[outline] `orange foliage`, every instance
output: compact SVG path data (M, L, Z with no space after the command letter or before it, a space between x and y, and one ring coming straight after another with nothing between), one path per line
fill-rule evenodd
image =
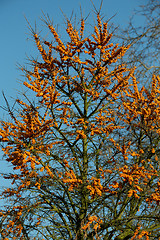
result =
M10 199L11 205L1 211L0 216L4 229L1 234L4 239L28 239L37 231L38 237L32 239L45 239L52 234L57 239L91 239L90 237L95 235L99 237L105 235L111 239L111 234L116 237L130 230L131 239L140 239L144 237L148 240L152 229L147 222L154 207L154 214L160 202L159 162L160 112L160 77L153 75L151 91L142 86L140 90L135 76L134 69L129 69L123 64L118 63L129 47L111 43L112 35L108 33L107 27L108 23L101 20L100 14L97 14L97 23L94 27L93 33L85 38L85 20L81 19L79 32L68 19L66 30L69 39L66 43L62 41L56 30L48 19L44 21L47 25L55 42L42 41L39 35L33 31L33 37L43 61L31 60L33 68L29 71L22 67L27 79L23 84L26 88L32 91L36 100L34 104L24 93L25 100L17 99L16 102L20 108L18 115L9 110L11 121L1 121L0 140L3 145L3 150L6 159L13 167L13 173L3 177L12 180L13 187L4 190L1 197ZM141 221L144 225L135 229L137 221ZM151 221L159 221L157 216L152 216ZM145 212L144 216L139 217L138 211ZM29 224L31 228L29 232L28 228Z

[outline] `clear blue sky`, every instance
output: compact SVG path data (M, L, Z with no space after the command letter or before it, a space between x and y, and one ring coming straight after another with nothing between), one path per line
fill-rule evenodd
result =
M61 26L64 27L64 19L60 9L60 7L69 18L73 9L74 13L79 13L80 5L85 16L94 9L90 0L0 0L0 31L1 35L0 40L0 99L0 105L3 105L4 103L2 96L2 90L4 91L8 99L12 101L10 97L11 96L16 98L17 90L22 90L17 80L19 79L23 80L21 73L16 67L16 63L25 64L26 60L26 55L31 56L37 56L38 52L36 52L33 43L30 39L29 30L28 30L26 21L24 17L25 16L34 28L35 20L40 31L42 22L38 19L42 16L42 11L46 14L48 13L51 18L52 18L55 25L58 24L60 29ZM145 4L146 0L104 0L103 3L102 13L105 15L105 19L109 19L116 14L112 21L115 25L119 25L123 27L127 25L130 17L133 13L134 9L141 5ZM0 172L7 171L7 165L1 159L2 155L0 151ZM98 9L100 5L100 0L92 0ZM3 116L3 112L0 108L0 118L4 117ZM138 23L140 26L141 24L139 21Z

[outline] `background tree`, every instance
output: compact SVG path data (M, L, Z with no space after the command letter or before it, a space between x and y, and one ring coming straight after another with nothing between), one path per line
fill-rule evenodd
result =
M118 39L122 39L126 43L131 44L129 51L125 54L124 60L128 66L137 66L136 76L138 80L144 83L149 85L151 82L151 77L154 73L159 75L160 69L160 49L159 45L160 31L160 1L158 0L146 0L144 4L139 7L132 16L128 25L125 30L123 29L119 30L118 37Z
M160 189L159 175L160 105L160 78L154 74L152 80L152 87L150 91L138 85L134 73L134 68L129 68L120 62L129 46L122 46L114 45L111 41L112 36L107 29L107 22L102 22L99 11L97 15L97 23L93 29L93 33L88 36L84 30L85 21L82 17L80 25L76 29L68 19L66 29L67 35L65 44L60 38L48 16L43 19L53 37L52 41L43 40L38 33L31 29L34 40L42 59L31 59L29 71L26 67L21 68L26 78L23 84L34 94L33 99L25 94L16 101L17 106L14 112L7 103L10 120L1 122L0 132L2 148L5 159L13 165L13 172L3 176L11 180L13 187L4 190L1 195L8 202L0 212L1 220L1 239L43 239L47 240L54 239L86 240L97 239L155 239L159 237L160 219L159 215Z

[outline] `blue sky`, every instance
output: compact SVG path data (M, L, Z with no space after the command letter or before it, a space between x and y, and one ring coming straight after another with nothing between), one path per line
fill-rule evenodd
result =
M92 13L93 8L92 4L90 0L20 0L0 0L0 31L1 35L0 40L0 74L0 106L4 105L4 103L2 95L2 91L4 91L11 104L13 100L11 97L16 98L17 94L17 90L21 90L21 87L17 79L23 80L24 79L21 74L16 65L18 63L24 65L26 62L27 55L36 57L38 54L34 47L34 43L31 41L31 37L28 30L27 23L24 16L25 16L33 27L34 27L36 21L39 30L43 28L42 23L39 18L42 16L42 11L47 14L52 18L55 25L58 24L60 29L62 26L62 31L64 27L64 18L60 10L60 7L66 15L70 17L73 9L74 13L79 13L80 5L85 16L90 12ZM124 28L127 24L131 15L133 14L134 9L140 5L144 4L146 0L104 0L103 3L102 12L106 19L110 18L116 14L112 21L115 25L119 25ZM1 167L0 172L7 171L8 166L2 160L0 161ZM98 9L100 5L100 0L92 0ZM3 112L0 108L0 118L3 118ZM137 19L137 24L140 25L142 24ZM0 158L2 155L0 152Z

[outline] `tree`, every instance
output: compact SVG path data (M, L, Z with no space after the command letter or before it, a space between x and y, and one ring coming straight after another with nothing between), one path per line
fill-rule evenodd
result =
M59 239L71 240L112 239L121 240L132 239L155 239L159 237L160 219L159 211L160 193L159 151L160 131L160 76L152 75L152 87L149 92L144 86L138 86L134 72L134 68L130 68L120 62L129 46L121 46L115 45L111 42L112 36L107 29L107 22L103 22L99 12L97 12L97 23L94 27L93 33L87 36L84 30L85 20L81 18L79 29L74 27L68 19L66 30L69 39L64 43L53 26L49 18L45 16L43 20L49 29L53 37L51 41L44 40L31 28L32 35L42 59L30 59L31 65L29 71L26 67L21 68L27 79L23 83L27 89L32 91L33 98L25 94L20 98L16 100L17 107L13 111L6 99L10 121L1 121L0 138L5 159L13 165L13 172L3 177L11 180L13 186L3 191L1 197L8 200L1 212L1 239L38 239L42 240Z
M127 66L137 66L137 72L136 76L139 81L143 81L149 85L151 77L154 74L159 75L160 67L160 61L159 63L160 55L159 39L160 23L160 19L159 15L160 9L160 4L159 0L149 0L144 2L146 3L140 6L135 12L131 18L128 27L124 30L121 29L117 34L119 39L122 39L125 43L132 44L129 50L124 57L124 61L127 62ZM134 23L139 22L136 24Z

